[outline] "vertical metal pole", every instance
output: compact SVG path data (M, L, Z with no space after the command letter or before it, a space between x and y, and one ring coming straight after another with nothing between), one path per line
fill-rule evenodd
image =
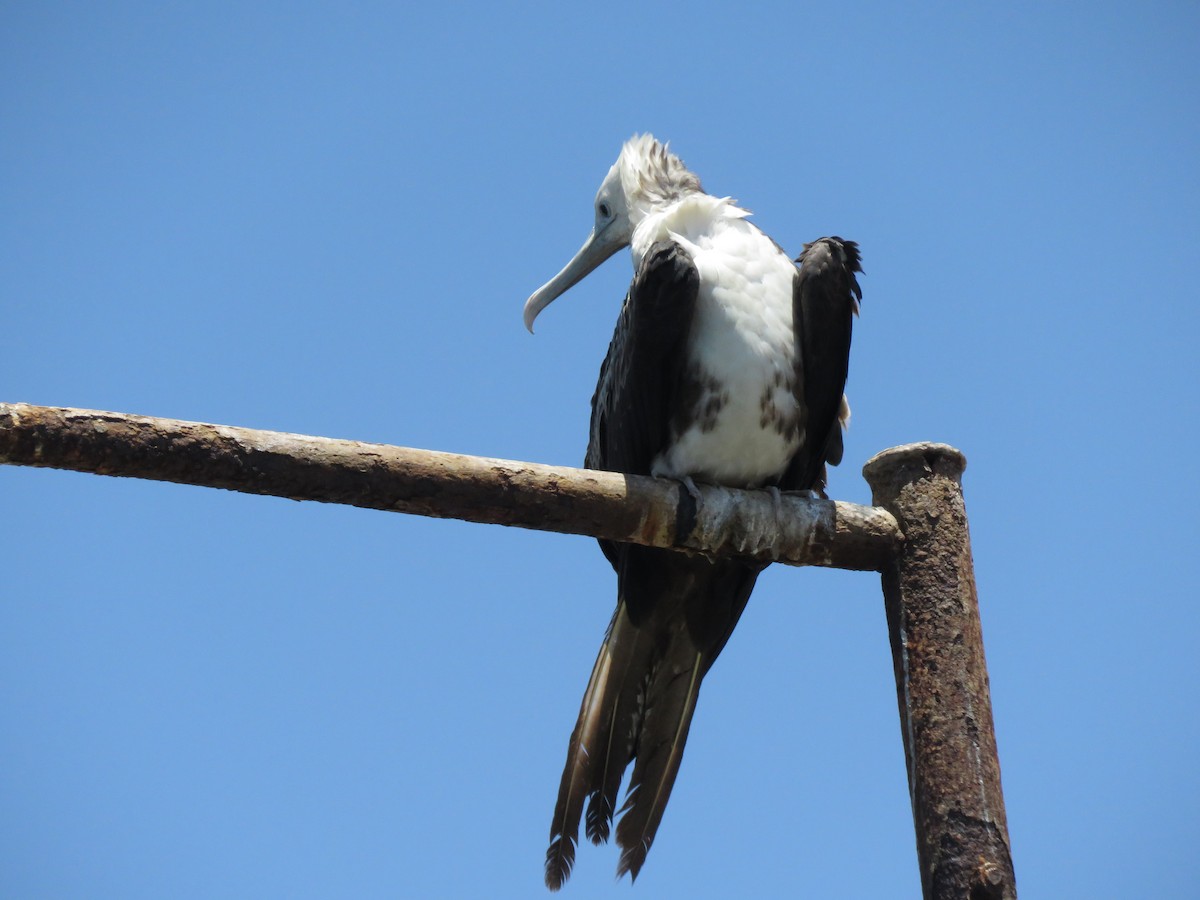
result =
M894 561L883 571L883 585L924 896L928 900L1015 900L1016 890L1003 798L966 514L960 481L966 462L960 451L943 444L920 443L885 450L868 461L863 472L873 491L873 502L893 513L906 537Z

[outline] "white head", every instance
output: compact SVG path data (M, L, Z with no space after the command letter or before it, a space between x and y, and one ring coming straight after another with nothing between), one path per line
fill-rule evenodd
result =
M524 322L532 333L534 320L543 309L619 250L630 245L634 230L648 213L678 201L689 194L702 191L698 177L687 169L679 158L650 134L636 135L625 143L617 160L606 175L595 198L595 221L591 234L571 261L552 279L532 294L524 306Z

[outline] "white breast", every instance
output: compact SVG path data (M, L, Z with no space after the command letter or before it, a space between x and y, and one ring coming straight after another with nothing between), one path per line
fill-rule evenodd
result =
M802 422L793 391L796 369L793 314L794 263L768 238L744 219L745 212L728 206L736 215L698 216L676 215L666 225L666 235L688 250L698 270L701 283L689 341L691 370L699 375L703 395L696 408L706 412L673 437L671 445L655 459L651 472L670 477L692 476L698 480L737 486L758 486L782 474L800 445Z

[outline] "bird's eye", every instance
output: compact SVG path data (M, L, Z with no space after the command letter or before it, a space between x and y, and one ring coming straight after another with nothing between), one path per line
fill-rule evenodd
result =
M597 211L602 218L609 218L611 214L611 210L608 204L604 202L600 202L597 207Z

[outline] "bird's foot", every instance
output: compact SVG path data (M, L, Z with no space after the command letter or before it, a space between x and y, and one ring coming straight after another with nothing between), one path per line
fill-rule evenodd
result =
M770 494L775 515L777 520L782 518L783 508L783 500L781 490L775 485L771 485L766 488Z
M676 524L677 540L681 540L695 528L700 508L701 494L692 478L688 474L676 479L684 490L680 491ZM684 497L684 491L692 502L687 502Z
M770 485L765 489L770 493L772 500L772 505L777 522L782 520L785 514L783 503L783 496L784 494L778 486ZM790 490L786 492L789 497L797 497L805 499L816 499L818 495L812 489L802 489L800 490Z
M783 526L786 516L783 503L783 493L777 485L770 485L767 489L772 499L772 504L775 520L777 533L782 534L783 530Z

